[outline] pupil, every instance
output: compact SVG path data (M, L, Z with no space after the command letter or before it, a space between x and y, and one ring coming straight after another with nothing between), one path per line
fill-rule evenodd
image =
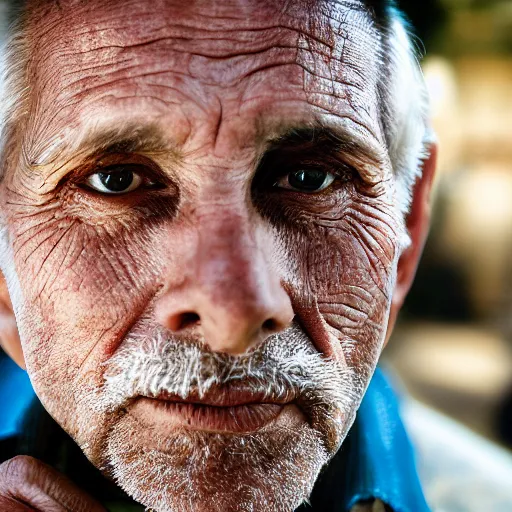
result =
M124 169L120 169L107 173L99 173L100 180L105 187L109 190L113 192L121 192L127 189L132 184L133 180L133 172L129 170Z
M323 184L325 180L326 176L326 172L318 170L299 170L289 174L288 180L290 185L294 188L309 191L314 191L319 189Z

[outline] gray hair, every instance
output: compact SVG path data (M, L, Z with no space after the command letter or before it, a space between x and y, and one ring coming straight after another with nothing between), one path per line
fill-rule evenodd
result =
M383 100L383 121L390 159L397 179L397 203L403 214L409 211L414 184L421 175L423 161L428 157L435 138L430 122L430 108L428 94L416 51L412 44L413 38L407 24L397 10L391 6L390 11L390 21L384 46L384 58L387 63L387 70L380 82L380 93Z
M425 85L415 49L412 44L413 39L406 21L394 5L393 0L361 0L373 19L381 35L381 48L379 94L381 101L381 123L383 127L392 168L397 179L397 208L405 215L409 210L414 184L421 174L422 162L427 156L434 137L429 124L429 103ZM23 7L26 0L0 0L0 99L0 152L1 158L0 180L10 156L9 142L20 121L27 112L28 89L25 78L26 73L27 53L23 28L25 18ZM328 0L337 3L342 0ZM318 3L323 0L311 0Z
M25 0L0 0L0 153L1 157L0 170L0 180L2 180L10 152L8 145L14 130L17 126L19 119L25 114L28 95L28 90L26 79L27 51L23 28L25 17L24 8Z

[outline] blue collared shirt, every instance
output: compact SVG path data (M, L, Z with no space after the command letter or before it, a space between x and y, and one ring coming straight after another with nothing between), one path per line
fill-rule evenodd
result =
M417 474L412 448L399 415L399 404L395 394L381 370L376 370L358 412L357 418L342 447L319 478L311 497L311 506L305 504L299 508L299 512L348 512L359 501L379 499L391 507L394 512L429 512ZM22 370L0 351L0 441L20 436L27 416L37 399L26 372Z

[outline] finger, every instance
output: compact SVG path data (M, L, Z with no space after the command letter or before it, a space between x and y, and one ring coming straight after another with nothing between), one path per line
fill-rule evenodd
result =
M34 508L23 504L16 500L11 499L6 497L0 496L0 510L8 512L34 512Z
M19 501L21 505L27 505L41 512L107 512L98 502L88 495L67 478L49 466L34 458L25 456L18 456L0 465L0 495L4 500L9 499L15 503ZM31 508L1 508L0 510L13 510L13 512L32 510Z

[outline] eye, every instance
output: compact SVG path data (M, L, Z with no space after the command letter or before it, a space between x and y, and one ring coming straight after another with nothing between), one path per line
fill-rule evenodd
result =
M335 180L335 176L327 171L315 169L300 169L291 172L283 176L275 183L275 187L298 191L306 193L312 193L319 192L327 188Z
M117 165L105 168L100 172L94 173L87 178L85 184L90 188L104 194L125 194L135 190L141 186L143 182L143 177L136 170L140 170L140 166L131 164Z

